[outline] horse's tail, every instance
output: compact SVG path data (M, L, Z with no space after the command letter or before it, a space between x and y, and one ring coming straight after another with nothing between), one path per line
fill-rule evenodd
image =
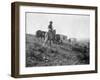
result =
M45 35L45 40L43 41L47 41L48 37L48 32L46 32Z
M48 32L46 32L45 35L45 39L43 43L43 45L44 47L48 39Z

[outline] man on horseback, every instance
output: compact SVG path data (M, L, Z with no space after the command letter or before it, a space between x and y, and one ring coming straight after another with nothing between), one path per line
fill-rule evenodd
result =
M55 30L53 28L53 22L51 20L48 26L48 38L50 46L52 46L50 45L54 42L55 36Z
M56 31L54 30L53 29L53 25L52 27L53 22L51 20L48 26L48 31L45 36L45 40L43 44L44 46L48 41L50 45L51 47L51 45L54 40Z
M53 31L53 25L52 27L53 22L51 20L50 23L48 27L49 30L52 31Z

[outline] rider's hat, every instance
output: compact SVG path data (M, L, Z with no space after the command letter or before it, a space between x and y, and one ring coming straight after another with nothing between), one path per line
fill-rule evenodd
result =
M51 20L50 23L53 23Z

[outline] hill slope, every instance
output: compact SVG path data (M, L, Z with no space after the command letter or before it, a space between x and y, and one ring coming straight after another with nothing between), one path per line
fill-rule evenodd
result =
M26 67L42 66L50 66L65 65L78 65L85 64L89 64L89 52L83 52L76 49L74 48L73 50L73 45L69 44L70 43L64 44L52 44L52 46L51 47L47 45L48 46L43 47L42 44L43 44L43 40L37 39L34 35L26 34Z

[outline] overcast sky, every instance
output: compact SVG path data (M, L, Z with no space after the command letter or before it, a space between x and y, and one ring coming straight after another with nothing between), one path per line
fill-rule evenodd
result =
M35 34L37 30L41 30L46 31L48 30L49 21L53 21L53 28L57 30L55 31L59 34L67 35L69 38L86 39L89 39L90 34L88 33L90 33L89 29L90 25L90 16L88 15L75 15L65 14L67 15L59 14L52 14L36 13L26 13L26 33L31 34Z

